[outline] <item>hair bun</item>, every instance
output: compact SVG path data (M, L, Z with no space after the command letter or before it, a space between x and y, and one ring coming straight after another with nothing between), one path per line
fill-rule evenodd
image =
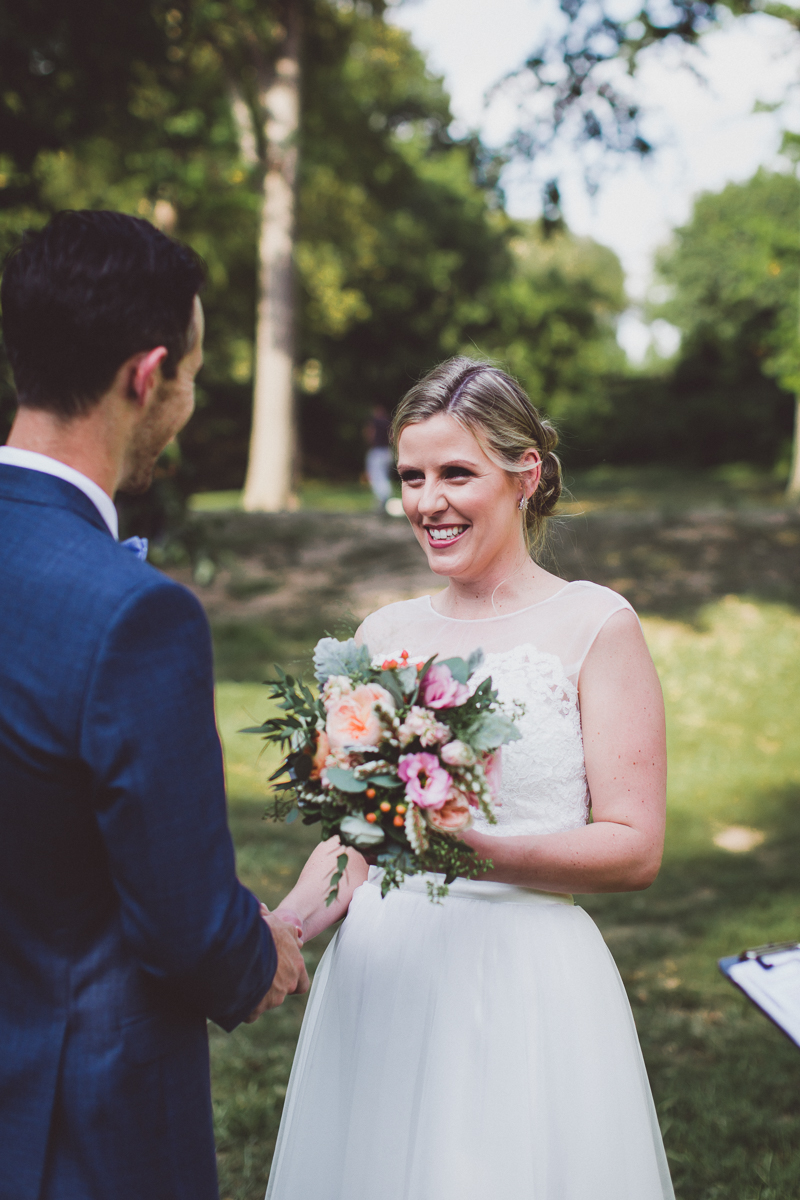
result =
M538 522L551 515L556 507L562 493L562 477L560 460L551 448L542 457L542 464L540 481L536 490L531 497L528 505L529 523L538 527ZM549 426L548 432L552 432L553 438L552 445L557 444L557 435L553 427Z

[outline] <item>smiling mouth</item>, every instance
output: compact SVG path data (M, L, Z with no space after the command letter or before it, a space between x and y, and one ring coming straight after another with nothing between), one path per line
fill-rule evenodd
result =
M468 525L464 524L460 525L436 526L424 526L428 539L429 544L438 547L450 544L459 539L468 529Z

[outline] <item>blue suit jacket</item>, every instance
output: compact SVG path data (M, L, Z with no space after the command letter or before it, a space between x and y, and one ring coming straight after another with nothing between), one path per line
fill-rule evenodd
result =
M0 464L0 1098L0 1200L216 1200L218 1195L210 1106L206 1017L230 1030L254 1008L271 985L276 963L274 946L254 896L237 881L226 817L222 759L214 718L210 640L205 616L195 597L116 544L90 499L69 483L37 472Z

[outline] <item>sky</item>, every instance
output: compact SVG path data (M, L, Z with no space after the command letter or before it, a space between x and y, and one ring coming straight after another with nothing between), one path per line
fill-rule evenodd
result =
M563 211L571 229L614 248L622 263L632 304L620 322L618 338L633 361L642 361L651 345L664 354L675 350L678 333L662 321L650 326L643 318L642 305L659 296L652 272L656 250L669 242L671 231L689 219L694 197L704 191L719 191L727 182L747 180L760 166L786 171L790 166L778 153L782 128L800 129L800 36L770 17L758 15L739 19L725 18L721 27L705 35L698 49L656 47L645 55L635 83L635 95L645 112L646 132L659 148L651 160L610 162L595 198L588 196L574 152L563 150L544 172L523 164L510 164L503 178L508 210L514 217L531 218L539 214L542 175L557 174L561 185ZM392 9L390 19L410 32L416 45L426 52L431 69L444 76L456 122L455 133L477 128L487 143L499 147L520 121L513 83L486 101L486 93L510 72L518 68L548 28L556 28L559 17L556 0L406 0ZM783 102L780 110L753 112L757 102L771 106Z

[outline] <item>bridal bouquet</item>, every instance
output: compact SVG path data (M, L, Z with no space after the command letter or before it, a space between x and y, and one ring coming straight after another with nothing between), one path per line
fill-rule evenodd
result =
M466 661L460 658L415 660L406 652L373 658L366 646L325 637L315 646L314 663L319 694L276 667L277 679L268 685L284 714L247 730L282 746L286 757L270 779L276 789L272 817L293 820L299 813L306 824L321 822L323 839L338 835L342 843L369 853L383 870L382 895L402 883L404 876L432 872L445 874L444 885L429 884L431 899L441 899L455 876L474 877L490 865L452 835L469 827L474 811L481 811L489 822L497 823L493 809L501 746L521 736L500 705L489 677L473 688L469 681L484 657L478 650ZM339 857L327 902L334 900L348 856Z

